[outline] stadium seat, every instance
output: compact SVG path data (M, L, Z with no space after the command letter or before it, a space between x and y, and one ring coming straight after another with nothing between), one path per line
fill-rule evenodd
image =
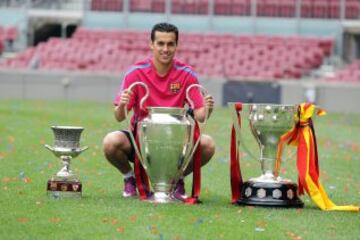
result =
M313 0L302 0L301 3L301 17L305 18L309 18L313 17Z
M152 12L159 13L164 13L165 11L165 0L152 0L151 2L151 6Z
M145 0L131 0L130 2L129 0L130 6L130 11L133 12L151 12L152 8L151 3L151 1Z
M215 1L214 2L214 11L216 15L231 15L232 13L232 0L217 0Z
M231 15L240 16L249 16L250 14L251 5L251 1L249 0L233 0L232 3L232 10Z
M313 17L318 18L328 18L329 14L328 13L328 0L317 0L313 1Z

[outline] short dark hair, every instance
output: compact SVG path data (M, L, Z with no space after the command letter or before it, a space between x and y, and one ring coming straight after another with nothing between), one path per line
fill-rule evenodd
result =
M166 32L171 33L169 32L174 32L176 37L176 45L178 42L178 37L179 33L178 28L174 25L169 23L163 22L161 23L155 24L152 29L151 34L151 41L153 42L155 39L155 33L156 31L161 32Z

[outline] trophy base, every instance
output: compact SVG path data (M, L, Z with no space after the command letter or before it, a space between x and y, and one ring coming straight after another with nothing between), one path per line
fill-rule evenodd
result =
M303 208L304 204L298 196L297 189L297 184L288 181L284 182L267 182L245 181L243 187L242 186L241 197L237 200L237 204L242 205L258 206L271 207L296 208Z
M179 202L179 200L175 198L170 194L162 192L156 192L153 194L148 198L144 201L151 203L162 203L160 204L174 203Z
M54 198L80 198L82 195L82 183L79 181L66 181L52 180L48 180L47 187L47 195Z

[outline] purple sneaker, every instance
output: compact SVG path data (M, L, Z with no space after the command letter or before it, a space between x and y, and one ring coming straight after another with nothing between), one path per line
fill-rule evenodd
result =
M123 197L133 197L137 195L136 186L136 181L134 177L130 177L126 179L124 179L124 186Z
M185 185L183 179L179 179L177 183L176 184L175 189L173 193L173 197L179 200L184 201L187 197L185 190Z

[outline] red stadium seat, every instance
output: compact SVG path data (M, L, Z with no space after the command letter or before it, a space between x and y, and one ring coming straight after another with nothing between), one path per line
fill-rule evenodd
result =
M329 16L328 9L328 0L317 0L313 1L313 16L316 18L327 18Z
M340 4L339 0L329 0L328 7L329 7L328 12L329 10L329 18L339 18L340 16Z
M231 14L233 15L240 16L249 16L250 14L251 4L250 0L233 0L232 3L232 10Z
M217 0L215 1L214 2L214 11L216 15L231 15L232 13L232 0Z
M143 0L131 0L133 1L129 1L130 5L130 11L133 12L151 12L152 8L151 1Z
M360 15L360 2L356 0L347 0L346 3L346 7L345 12L346 18L351 19L358 19Z
M301 3L301 17L309 18L313 17L313 0L302 0Z
M165 11L165 0L152 0L151 2L151 6L152 12L160 13L164 13Z

